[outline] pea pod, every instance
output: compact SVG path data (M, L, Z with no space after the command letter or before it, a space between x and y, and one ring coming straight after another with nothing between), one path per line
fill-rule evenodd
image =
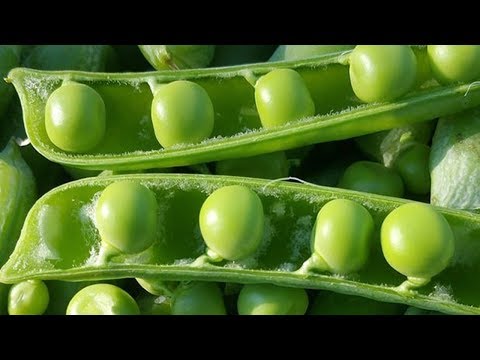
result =
M163 70L191 68L200 68L205 67L212 61L215 50L215 45L138 45L142 53L148 62L157 70Z
M19 235L24 220L28 211L33 204L36 198L36 188L34 178L30 169L21 156L19 148L12 139L0 154L0 264L4 263L14 248Z
M0 45L0 75L3 79L11 69L19 65L20 60L21 46L15 45ZM3 115L7 109L11 99L13 95L12 89L6 84L2 81L0 81L0 116L4 116Z
M440 86L434 86L411 93L391 103L359 104L352 91L348 73L348 53L295 61L236 66L232 67L139 73L114 74L75 72L48 72L20 68L12 70L9 74L8 81L13 83L21 99L26 131L34 147L43 155L52 161L75 167L94 169L112 169L119 170L177 166L241 157L245 157L305 146L316 143L349 138L428 120L440 116L451 114L480 104L480 84ZM84 154L72 153L57 148L48 137L45 128L45 106L49 96L65 82L70 81L85 84L97 91L104 101L106 110L106 124L105 135L100 143ZM209 139L193 144L183 144L163 149L156 138L151 119L152 94L161 84L170 83L177 80L195 82L206 90L213 104L214 112L214 128ZM255 105L253 84L261 76L277 68L288 68L296 70L305 81L315 106L316 115L269 129L262 128Z
M13 283L28 279L89 281L122 278L152 278L165 281L210 281L244 283L268 283L280 286L330 290L336 292L449 313L480 314L480 296L477 290L477 279L480 272L480 215L458 210L436 208L449 223L455 238L455 254L449 266L427 284L413 291L403 291L398 287L406 278L389 266L382 253L380 242L380 227L386 216L401 205L412 201L320 186L238 177L178 174L134 174L81 179L53 189L37 201L28 214L19 241L9 260L0 271L0 282ZM217 189L229 185L242 185L254 191L262 201L265 215L265 228L259 248L251 255L239 260L225 260L216 264L197 260L205 255L206 247L199 228L199 213L205 199ZM302 274L296 270L311 256L310 237L317 213L328 201L339 198L351 200L363 205L373 217L374 227L371 252L365 265L356 273L340 275L324 272L309 272ZM95 226L94 220L96 203L101 193L108 185L121 181L137 181L153 192L158 202L156 234L152 246L139 253L117 253L104 256L101 238Z

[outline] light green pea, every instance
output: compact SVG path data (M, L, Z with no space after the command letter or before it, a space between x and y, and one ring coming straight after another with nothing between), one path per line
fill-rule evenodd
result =
M308 296L305 290L300 288L294 288L282 287L270 284L247 284L241 290L238 298L237 305L239 315L304 315L308 307Z
M444 270L450 262L454 254L455 246L454 236L449 224L443 216L430 205L416 202L402 205L389 213L382 223L381 232L381 246L385 259L395 270L404 275L413 283L424 284L429 282L431 278Z
M315 115L315 106L310 93L303 79L299 73L291 69L276 69L261 77L257 82L255 86L255 101L263 128L271 128L283 125L290 122Z
M200 228L203 237L208 248L223 258L229 260L236 260L241 259L253 254L257 249L262 241L264 230L264 212L262 202L256 193L249 188L239 185L233 185L220 188L215 191L206 199L201 208L199 216Z
M139 315L140 311L138 306L134 299L124 290L117 286L109 284L95 284L86 287L77 292L69 302L66 313L68 315Z
M427 50L431 69L436 80L443 84L460 83L464 83L480 79L480 45L428 45Z
M47 309L49 302L49 294L48 289L44 282L40 280L27 280L16 284L11 287L8 296L8 311L9 315L42 315Z
M65 151L80 153L90 151L101 142L105 134L106 122L106 114L104 102L102 98L95 90L88 86L83 84L72 82L68 82L52 92L46 103L45 114L45 124L47 135L54 145Z
M151 246L155 239L157 224L157 210L158 206L154 193L142 184L132 181L119 181L109 185L105 188L100 196L96 205L95 215L96 225L103 242L120 251L129 254L141 252Z
M424 195L430 192L431 183L429 166L430 152L430 147L424 144L416 143L406 149L399 155L395 161L394 166L400 175L408 191L414 194Z
M193 82L189 81L178 80L158 87L155 92L151 108L151 114L155 135L160 144L165 148L180 144L191 144L198 143L210 137L214 127L214 110L213 105L207 92L199 85Z

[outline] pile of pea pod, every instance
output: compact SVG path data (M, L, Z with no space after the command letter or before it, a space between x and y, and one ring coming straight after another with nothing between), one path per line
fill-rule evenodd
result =
M0 45L0 72L5 80L0 87L0 314L29 315L393 315L480 314L480 297L476 280L480 273L480 167L480 45Z

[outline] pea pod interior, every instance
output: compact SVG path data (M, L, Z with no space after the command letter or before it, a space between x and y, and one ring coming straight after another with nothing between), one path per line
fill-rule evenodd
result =
M450 313L480 313L480 294L477 290L477 280L480 273L480 215L462 211L437 208L447 219L455 235L456 251L451 265L416 293L406 294L395 289L405 278L389 266L382 255L379 236L380 225L388 213L408 200L305 184L225 176L170 174L136 174L84 179L63 185L51 191L38 200L29 212L14 252L0 272L0 282L13 283L26 279L52 279L72 281L88 281L121 278L142 278L155 277L165 280L196 280L241 283L269 283L284 286L329 290L341 293L361 296L381 301L403 303L408 305ZM199 211L206 197L220 187L235 184L247 186L258 194L264 206L266 226L262 243L257 252L245 259L214 264L193 264L195 259L205 253L206 248L199 229ZM310 255L310 236L318 210L327 202L337 198L351 199L365 206L372 215L375 225L374 245L366 266L355 275L341 276L327 273L303 275L295 272ZM114 181L137 180L154 192L158 203L158 224L153 246L137 254L118 254L108 258L101 257L101 239L93 221L96 201L104 188Z
M21 100L26 131L34 147L43 155L53 161L71 166L92 169L112 169L121 170L190 165L197 163L249 156L289 149L317 143L354 137L431 119L480 105L480 84L475 83L455 86L432 86L418 90L392 103L361 104L354 94L350 84L347 53L301 60L254 64L218 68L138 73L97 73L62 71L44 71L22 68L13 69L6 80L13 83ZM103 141L96 147L85 154L74 154L63 151L55 146L48 137L45 128L45 105L50 94L65 81L74 81L91 86L102 96L106 107L106 131ZM215 110L214 129L211 137L199 143L162 148L155 136L151 119L152 87L176 80L192 81L202 86L210 96ZM315 104L316 115L272 129L262 129L254 99L254 84L256 79L272 70L283 67L296 70L304 79Z

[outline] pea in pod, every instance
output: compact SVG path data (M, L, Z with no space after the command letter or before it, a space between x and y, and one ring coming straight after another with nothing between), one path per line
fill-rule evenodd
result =
M480 84L439 86L434 86L410 93L390 103L359 104L351 88L348 69L349 53L301 60L206 69L136 73L120 73L52 72L16 68L9 73L8 81L13 83L21 99L26 131L34 147L43 155L52 161L75 167L100 170L108 169L129 170L188 165L205 162L256 155L295 148L321 142L350 138L428 120L480 105ZM106 115L105 135L100 143L82 154L69 152L56 147L49 138L45 129L45 106L51 94L66 82L72 81L89 86L99 94L105 103ZM181 144L163 148L157 140L151 118L153 93L163 85L178 80L193 82L203 87L211 99L214 110L214 127L209 139L190 144ZM256 79L279 68L289 68L299 73L304 80L315 106L315 115L269 129L261 127L254 96Z
M14 248L22 227L25 218L30 208L36 200L36 189L35 180L30 169L21 156L19 148L12 138L0 155L0 264L5 263Z
M15 250L0 272L0 282L13 283L28 279L89 281L122 278L158 279L164 281L208 281L242 283L265 283L279 286L328 290L349 295L361 296L375 300L402 304L454 314L480 314L480 296L477 290L477 279L480 272L480 244L477 240L480 233L480 216L469 212L440 208L435 208L447 221L454 235L455 253L447 268L433 277L429 283L409 292L399 286L406 278L393 269L384 258L380 242L380 229L384 219L395 209L412 201L333 188L302 184L238 177L178 174L135 174L83 179L57 187L40 198L29 212ZM206 246L199 227L199 214L203 203L215 190L229 185L239 185L249 188L257 194L264 208L265 222L262 240L253 254L238 260L225 260L217 263L195 261L205 255ZM325 204L334 199L347 199L362 205L371 214L374 225L372 245L367 262L355 273L340 275L329 272L307 272L303 274L298 270L311 255L310 238L317 213ZM120 181L138 182L154 193L158 204L155 237L151 246L142 251L134 253L117 252L104 257L102 240L95 224L95 208L99 197L107 186ZM66 242L65 233L70 234Z

